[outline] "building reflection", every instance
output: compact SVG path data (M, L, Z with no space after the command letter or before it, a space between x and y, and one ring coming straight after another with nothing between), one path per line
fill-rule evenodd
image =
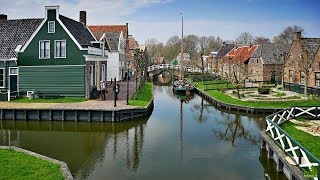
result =
M85 179L94 171L95 167L102 163L107 158L111 156L116 160L121 152L126 152L126 164L128 169L135 171L138 169L140 162L140 156L143 149L144 139L144 134L145 126L147 122L147 118L137 120L117 123L71 122L56 122L20 121L0 121L0 145L8 145L8 133L11 132L11 145L16 146L45 155L63 161L67 163L72 174L78 179ZM112 150L108 148L112 146ZM124 147L126 151L122 151Z

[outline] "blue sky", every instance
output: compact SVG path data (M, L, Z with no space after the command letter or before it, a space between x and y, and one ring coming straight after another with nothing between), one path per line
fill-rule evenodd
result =
M219 36L225 40L233 40L241 33L246 31L250 32L255 36L263 36L271 38L280 33L287 25L299 25L305 28L305 37L320 37L320 25L319 14L320 1L316 0L196 0L192 1L186 0L89 0L13 0L0 0L0 13L7 14L9 19L19 18L44 17L44 5L60 5L60 13L74 19L78 20L80 10L86 10L88 15L87 24L122 24L129 23L129 33L135 36L138 41L142 44L149 38L156 38L160 41L165 42L170 37L174 35L180 35L181 28L179 12L183 12L185 23L185 34L207 35Z

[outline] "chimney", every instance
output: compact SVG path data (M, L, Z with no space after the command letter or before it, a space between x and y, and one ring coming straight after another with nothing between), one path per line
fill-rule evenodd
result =
M0 14L0 20L7 20L7 15L3 14Z
M80 11L80 16L79 20L85 27L86 25L86 11Z
M300 42L301 38L301 31L299 32L300 31L294 33L294 40L299 40Z

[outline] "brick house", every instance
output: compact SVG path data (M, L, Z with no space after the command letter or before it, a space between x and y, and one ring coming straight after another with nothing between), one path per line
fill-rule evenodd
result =
M273 82L282 80L283 59L289 48L289 46L287 45L278 44L270 43L265 43L260 45L257 49L252 55L248 61L248 77L249 81L269 81Z
M224 56L223 61L223 67L222 69L225 75L231 77L230 74L230 73L235 72L239 79L242 79L247 77L249 72L248 71L248 64L249 60L252 55L256 50L259 46L260 45L245 45L247 46L236 47L238 46L235 47L229 52Z
M289 50L288 55L286 59L285 66L285 72L284 81L291 83L305 85L305 76L308 75L308 87L320 87L320 38L301 38L301 32L295 32L294 39ZM309 74L304 74L303 69L302 56L303 52L308 52L309 55L313 55L310 58L310 70Z

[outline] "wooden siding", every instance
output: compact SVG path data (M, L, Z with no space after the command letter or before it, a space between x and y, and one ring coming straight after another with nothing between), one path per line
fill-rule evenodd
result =
M54 10L49 11L48 18L46 22L41 28L24 52L18 54L18 60L19 58L18 65L21 66L36 66L57 65L85 65L85 58L82 56L88 52L84 50L81 51L56 19L55 18ZM54 44L55 40L66 40L66 58L54 58ZM50 59L39 59L39 40L50 40ZM48 21L55 21L55 33L48 33Z
M5 90L6 92L9 84L9 67L17 67L17 65L15 61L8 61L5 63L4 61L0 61L0 68L4 68L5 72L4 71L5 75L5 86L4 88L0 88L0 91L4 92ZM6 64L7 62L7 66Z
M84 78L85 72L85 66L48 66L46 67L19 67L20 89L22 95L26 95L26 91L30 91L34 90L35 92L44 93L56 94L62 96L68 96L85 97L85 76Z

